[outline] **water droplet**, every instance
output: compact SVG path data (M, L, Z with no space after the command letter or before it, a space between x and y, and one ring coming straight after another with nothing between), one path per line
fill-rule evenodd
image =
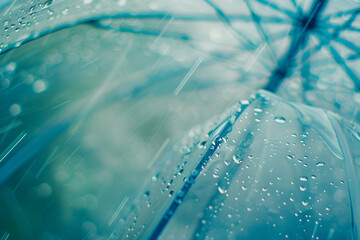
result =
M305 176L301 176L303 177L300 177L300 181L307 181L309 179Z
M242 190L245 191L247 190L247 187L246 186L242 186Z
M227 190L222 188L221 188L219 185L218 190L221 194L223 194L227 192Z
M214 171L213 176L214 178L218 178L219 177L219 173L220 169L218 168L217 167Z
M247 100L241 100L240 103L242 105L248 105L251 103Z
M8 63L5 67L6 71L10 72L14 72L16 68L16 66L17 66L15 62L12 62Z
M275 122L282 124L286 122L286 119L285 118L280 116L277 116L274 118Z
M62 12L63 15L67 15L69 11L69 9L64 9Z
M12 116L16 116L20 114L21 112L21 106L18 104L12 104L9 109L9 111Z
M202 141L199 145L200 148L204 148L206 145L207 141Z
M308 204L308 202L306 201L302 201L302 205L305 206L309 205Z
M299 187L301 191L306 191L308 189L304 186L301 186Z
M47 197L51 195L53 191L51 186L47 183L43 183L39 185L36 190L37 190L37 193L42 197Z
M45 82L41 80L38 80L33 83L33 87L32 87L34 92L36 93L40 93L46 90L47 88L47 86Z
M294 155L287 155L288 160L289 159L293 159L294 157Z
M233 159L235 163L239 164L243 162L243 160L240 155L233 155Z
M316 166L321 167L321 166L325 166L325 163L323 162L318 162L317 161Z
M54 0L47 0L45 3L45 7L47 7L51 5L53 1Z

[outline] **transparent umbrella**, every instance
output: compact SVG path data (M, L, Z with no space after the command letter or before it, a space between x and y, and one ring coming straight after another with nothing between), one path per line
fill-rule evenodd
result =
M18 1L1 1L3 30L0 34L1 108L0 170L2 230L3 237L57 239L82 238L95 239L112 237L149 238L203 238L338 238L357 237L358 205L358 164L359 80L358 64L359 6L357 1L324 0L318 1L268 1L264 0L224 1L107 1L95 0L73 1ZM246 103L230 108L232 104L262 88L268 91L257 93ZM190 137L177 141L190 127L197 124L203 125L190 131ZM148 172L152 172L144 191L140 186ZM221 117L205 121L229 108ZM257 229L266 229L262 236ZM160 163L153 165L159 157Z
M329 112L289 102L266 92L259 92L248 101L244 101L234 106L233 113L224 115L217 127L196 128L178 144L173 147L171 153L164 155L164 162L154 172L148 184L139 198L135 208L128 213L114 234L122 239L157 239L160 235L160 239L279 239L349 239L358 238L359 200L359 178L358 174L359 134L352 124Z

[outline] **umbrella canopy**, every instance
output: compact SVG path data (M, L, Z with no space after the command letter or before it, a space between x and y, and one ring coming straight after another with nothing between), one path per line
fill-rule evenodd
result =
M114 237L185 238L250 238L342 238L358 236L358 151L360 111L359 48L359 2L354 0L253 0L233 1L205 0L193 1L83 0L79 1L57 0L5 0L0 2L0 11L3 29L0 33L0 177L1 215L7 216L0 223L0 230L17 238L101 238ZM176 140L196 123L201 126L190 131L190 136L180 141ZM144 190L140 187L149 170L153 171ZM230 107L236 101L247 98L253 92L258 92L248 100ZM264 235L259 235L259 228L264 229ZM211 117L225 111L220 117ZM160 156L161 161L153 165Z
M297 239L325 238L332 239L358 239L359 199L359 134L353 124L330 112L290 102L267 92L259 92L250 99L234 106L231 113L225 114L202 128L195 128L178 144L172 147L172 151L164 156L163 161L154 172L133 210L124 216L125 222L120 223L114 235L114 239L182 239L278 239L282 238Z

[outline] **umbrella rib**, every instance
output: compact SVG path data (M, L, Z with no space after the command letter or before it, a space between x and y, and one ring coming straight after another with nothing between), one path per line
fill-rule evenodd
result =
M281 13L286 15L287 16L291 19L294 19L295 17L295 13L286 9L282 8L275 4L266 0L257 0L255 1L261 4L269 7Z
M338 52L331 46L327 46L327 47L336 63L343 69L348 76L353 82L357 90L360 90L360 79L346 63L342 58Z
M267 34L265 32L263 28L260 23L260 18L253 10L248 1L249 0L246 0L244 1L248 8L250 12L251 16L252 19L255 24L257 31L261 38L266 42L269 47L271 53L270 56L271 57L273 61L277 61L277 57L272 45Z
M244 44L242 41L243 41L250 46L254 47L256 45L253 43L246 37L242 34L236 29L233 26L230 19L228 17L219 7L210 0L202 0L215 11L218 16L220 20L230 27L235 34L240 38L239 40L242 44ZM240 40L240 39L242 40L241 42Z

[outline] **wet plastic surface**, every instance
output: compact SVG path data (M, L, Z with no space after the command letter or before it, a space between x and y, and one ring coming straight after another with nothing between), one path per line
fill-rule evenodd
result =
M357 239L359 230L359 126L360 117L359 42L359 2L350 0L286 1L249 0L239 1L186 1L66 0L38 1L0 1L1 26L0 37L0 213L0 235L4 239L94 239L122 238L203 239L304 239Z

